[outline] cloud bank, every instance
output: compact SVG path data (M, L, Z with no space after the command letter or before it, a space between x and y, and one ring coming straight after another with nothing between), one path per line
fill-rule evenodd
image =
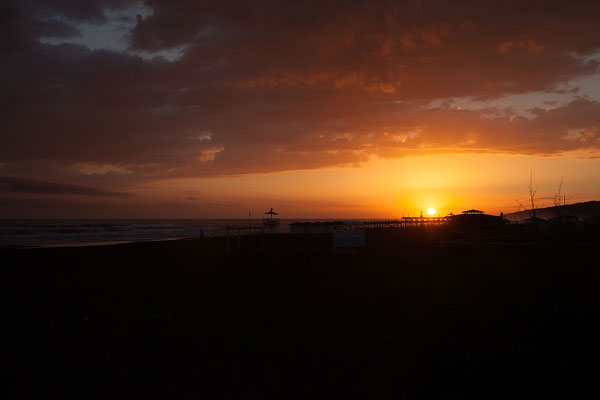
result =
M598 75L600 44L600 3L585 1L546 1L543 8L520 1L377 1L286 2L276 1L149 1L85 0L75 2L23 0L3 3L0 16L4 32L0 40L3 57L0 76L3 127L0 136L0 173L27 178L97 185L129 185L167 178L217 176L360 164L373 156L388 157L449 152L500 152L549 155L574 150L596 152L600 146L600 99L582 96L568 83L577 77ZM511 94L564 95L569 100L546 107L533 106L525 114L493 107L458 109L454 100L468 97L483 102ZM101 47L102 38L93 38L93 28L113 24L125 45ZM159 56L176 48L182 54L173 58Z
M50 195L72 195L83 196L104 197L108 196L121 197L134 197L134 195L129 193L116 192L107 190L74 185L47 182L36 180L5 176L0 178L0 192L37 194Z

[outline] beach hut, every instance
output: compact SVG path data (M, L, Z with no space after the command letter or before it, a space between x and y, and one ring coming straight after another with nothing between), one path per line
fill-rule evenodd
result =
M580 233L585 231L585 223L584 219L577 217L569 215L562 215L550 219L549 222L553 231L557 231L558 232L562 231L567 232L580 232Z
M341 225L337 225L333 231L332 240L332 244L334 253L350 253L352 254L362 252L366 246L366 241L364 223L360 221L344 221Z
M536 217L532 217L524 220L523 219L523 223L529 230L533 230L545 233L549 232L551 228L551 224L548 220Z
M336 226L340 226L344 223L341 221L320 221L318 222L295 222L290 225L290 232L293 234L332 234L334 231Z

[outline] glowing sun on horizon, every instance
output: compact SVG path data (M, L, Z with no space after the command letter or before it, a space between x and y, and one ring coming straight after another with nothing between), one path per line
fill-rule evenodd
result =
M430 215L434 215L436 212L437 211L433 208L429 208L427 211L428 214Z

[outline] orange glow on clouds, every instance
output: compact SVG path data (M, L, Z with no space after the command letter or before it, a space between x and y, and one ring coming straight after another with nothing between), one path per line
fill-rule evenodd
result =
M587 200L600 197L600 190L586 183L600 180L600 160L553 157L516 156L495 154L456 155L415 156L392 160L377 158L360 167L295 171L214 178L190 179L166 182L155 188L139 190L155 201L184 202L181 216L234 217L246 214L248 209L257 210L273 206L280 211L283 218L399 217L403 215L418 215L422 211L425 216L428 208L435 208L435 214L445 215L451 212L456 213L468 208L482 209L490 213L518 211L518 201L526 203L529 180L529 172L533 170L534 184L539 187L539 205L549 205L561 178L565 177L563 189L572 202ZM197 202L184 201L191 192Z

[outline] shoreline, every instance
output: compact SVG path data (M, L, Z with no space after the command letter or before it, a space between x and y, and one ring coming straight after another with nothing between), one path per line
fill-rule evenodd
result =
M53 248L64 248L87 247L107 246L128 244L141 243L148 243L174 241L197 240L216 238L226 238L228 235L207 235L203 236L195 236L173 237L137 240L105 241L74 242L56 243L50 243L38 245L29 244L17 245L4 245L0 243L0 251L8 249L30 249ZM288 232L273 232L268 235L282 235L291 234ZM252 234L253 238L258 234ZM241 236L247 237L247 234Z
M239 219L222 220L216 219L211 220L199 219L191 220L147 219L126 219L88 220L74 219L72 220L33 220L29 221L11 220L0 221L0 248L23 248L93 246L121 243L172 240L202 237L227 236L226 227L247 221ZM286 233L290 229L285 223L276 233Z
M193 237L177 237L173 238L154 239L134 241L134 240L114 241L98 242L83 242L61 243L57 243L47 244L36 246L30 246L16 247L22 249L49 248L62 248L85 247L108 246L115 245L119 245L137 243L145 243L160 242L182 240L200 239Z

